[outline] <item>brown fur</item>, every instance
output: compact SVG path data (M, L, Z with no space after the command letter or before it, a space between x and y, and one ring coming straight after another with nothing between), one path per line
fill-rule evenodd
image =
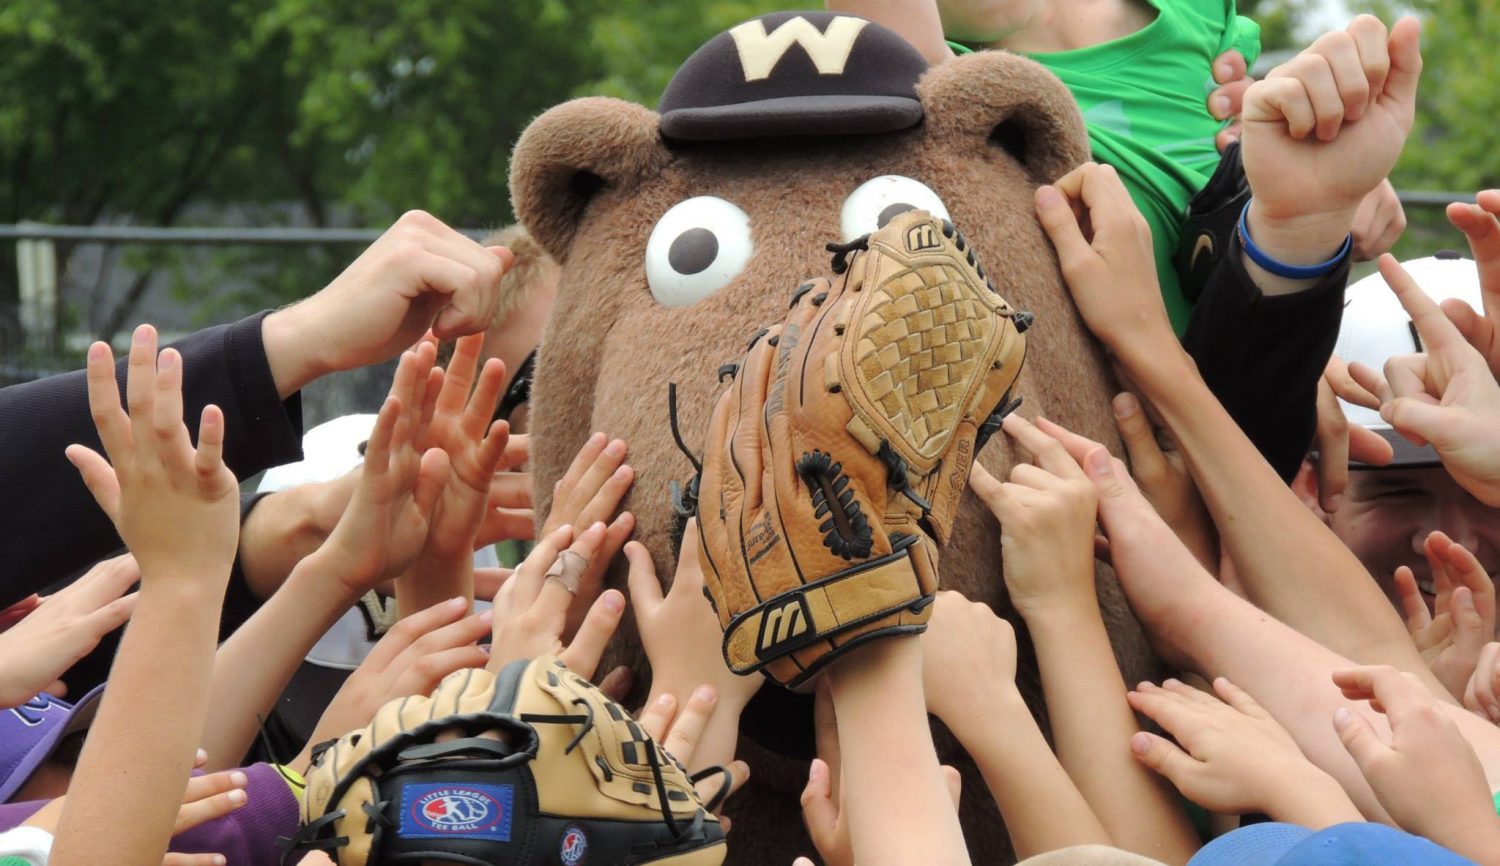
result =
M720 364L738 357L757 328L782 319L791 291L807 277L829 273L824 243L838 240L839 211L845 197L868 178L895 173L921 181L938 193L1002 293L1017 307L1037 313L1037 324L1028 334L1028 363L1017 387L1027 415L1042 414L1095 439L1119 445L1108 403L1113 381L1069 300L1050 246L1034 216L1033 191L1088 157L1082 120L1067 90L1040 66L1008 54L987 51L934 67L918 85L927 120L917 129L883 135L667 146L659 136L657 115L640 106L602 98L576 100L545 113L522 135L513 160L512 189L517 214L563 269L562 286L540 355L532 407L536 440L533 457L539 513L546 513L548 492L591 430L626 439L637 478L627 506L638 516L636 536L654 552L665 581L671 573L669 481L687 479L692 469L673 443L668 427L667 382L678 383L682 432L691 448L701 448ZM680 200L705 193L730 200L750 215L756 253L747 269L730 284L691 307L664 309L651 296L642 266L646 242L657 219ZM797 801L806 766L747 743L742 753L755 769L754 788L735 798L732 862L783 863L811 848L800 835ZM1010 613L1000 573L998 530L990 514L967 495L941 563L942 584ZM981 778L945 734L938 743L945 760L965 768L964 824L977 862L1012 862L1010 848ZM1132 683L1153 669L1150 653L1112 575L1102 568L1097 585L1123 671ZM637 635L628 627L616 641L611 658L645 669ZM1000 436L981 453L981 462L999 475L1015 458ZM1034 660L1022 657L1022 687L1041 713ZM615 573L610 585L623 586L623 573Z

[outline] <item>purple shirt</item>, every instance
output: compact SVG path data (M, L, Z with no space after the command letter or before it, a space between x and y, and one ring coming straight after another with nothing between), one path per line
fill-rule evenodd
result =
M293 836L299 827L300 806L289 785L273 766L262 762L241 769L247 776L246 803L227 815L182 832L172 839L169 851L183 853L217 853L225 856L228 866L279 866L281 853L277 838ZM45 800L0 804L0 833L19 826L49 802Z

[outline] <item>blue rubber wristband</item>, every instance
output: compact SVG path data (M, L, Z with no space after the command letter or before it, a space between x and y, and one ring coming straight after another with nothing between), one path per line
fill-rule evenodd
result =
M1238 224L1238 230L1244 252L1254 263L1271 274L1289 279L1314 279L1323 277L1333 272L1349 257L1352 251L1352 234L1347 236L1339 251L1329 260L1309 266L1295 266L1278 261L1256 246L1250 234L1247 220L1250 202L1247 202L1241 213Z

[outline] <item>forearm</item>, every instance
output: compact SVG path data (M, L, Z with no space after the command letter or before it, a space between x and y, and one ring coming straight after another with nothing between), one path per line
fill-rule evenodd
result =
M909 0L826 0L825 6L829 11L847 13L867 18L895 32L913 45L933 65L954 57L944 37L943 27L935 0L920 0L916 3Z
M837 719L840 755L855 860L864 866L922 863L965 864L970 862L955 810L942 778L923 701L920 648L915 637L894 637L872 643L838 663L828 672Z
M1358 560L1285 486L1216 400L1182 353L1156 346L1150 356L1123 357L1129 374L1152 402L1188 457L1193 474L1252 602L1336 652L1363 664L1384 663L1418 675L1436 693L1445 691L1426 667L1395 610Z
M1117 846L1166 863L1185 863L1198 848L1195 832L1170 784L1133 757L1128 742L1140 728L1125 698L1127 688L1120 673L1096 602L1089 598L1087 605L1060 606L1025 618L1036 650L1057 757Z
M1275 801L1267 804L1267 814L1275 821L1294 824L1318 830L1342 823L1359 822L1366 820L1339 783L1325 772L1313 766L1305 780L1299 780L1297 784L1288 784Z
M976 707L961 720L945 721L977 764L1000 811L1019 859L1071 846L1090 844L1115 844L1079 790L1055 756L1019 694L1013 688L1002 696L980 698Z
M321 558L315 553L302 561L273 596L219 648L215 662L209 717L201 742L210 757L209 772L238 766L259 730L259 720L268 714L311 647L355 601L337 580L331 579Z
M1245 222L1256 247L1277 262L1298 267L1307 267L1328 261L1338 254L1349 235L1355 213L1353 209L1326 214L1277 216L1266 213L1259 202L1252 198ZM1244 263L1256 286L1267 296L1290 294L1306 290L1317 284L1319 279L1294 279L1274 274L1258 265L1246 254L1242 253Z
M242 523L239 552L240 566L248 586L257 597L268 600L281 586L298 563L320 547L332 530L343 508L329 499L337 492L331 484L314 483L297 486L269 494L254 504Z
M110 863L116 866L159 866L166 851L205 719L223 578L198 575L156 585L160 575L149 575L111 671L110 686L86 740L61 816L51 862L60 866ZM165 671L171 671L170 712L163 712L161 688Z
M1500 818L1491 817L1485 824L1453 829L1452 833L1433 833L1431 837L1432 841L1474 861L1482 866L1500 866Z

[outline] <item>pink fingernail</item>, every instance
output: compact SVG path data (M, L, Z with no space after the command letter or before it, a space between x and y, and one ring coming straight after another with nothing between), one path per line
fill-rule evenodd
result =
M228 792L228 798L232 804L242 804L247 800L246 792L241 789L236 789Z
M717 700L717 691L711 686L705 684L699 686L695 691L694 695L700 702L712 702Z
M620 457L624 455L625 451L625 443L618 439L611 442L605 449L605 454L611 457Z
M452 609L459 609L467 605L467 600L462 596L457 596L448 600L447 605Z
M230 779L231 783L238 787L245 787L248 783L247 777L245 773L238 771L231 772Z
M481 622L487 624L491 623L493 620L493 608L487 608L479 613L478 617Z
M624 600L623 596L616 592L606 592L603 598L603 603L608 610L615 613L623 612L624 604Z
M1341 729L1347 726L1352 720L1352 713L1346 708L1341 707L1334 712L1333 719L1333 723L1337 729Z
M158 366L159 370L170 370L176 367L178 358L177 353L169 351L164 351L159 355L158 362Z
M657 706L661 708L666 708L671 706L675 700L671 694L662 694L657 701Z

